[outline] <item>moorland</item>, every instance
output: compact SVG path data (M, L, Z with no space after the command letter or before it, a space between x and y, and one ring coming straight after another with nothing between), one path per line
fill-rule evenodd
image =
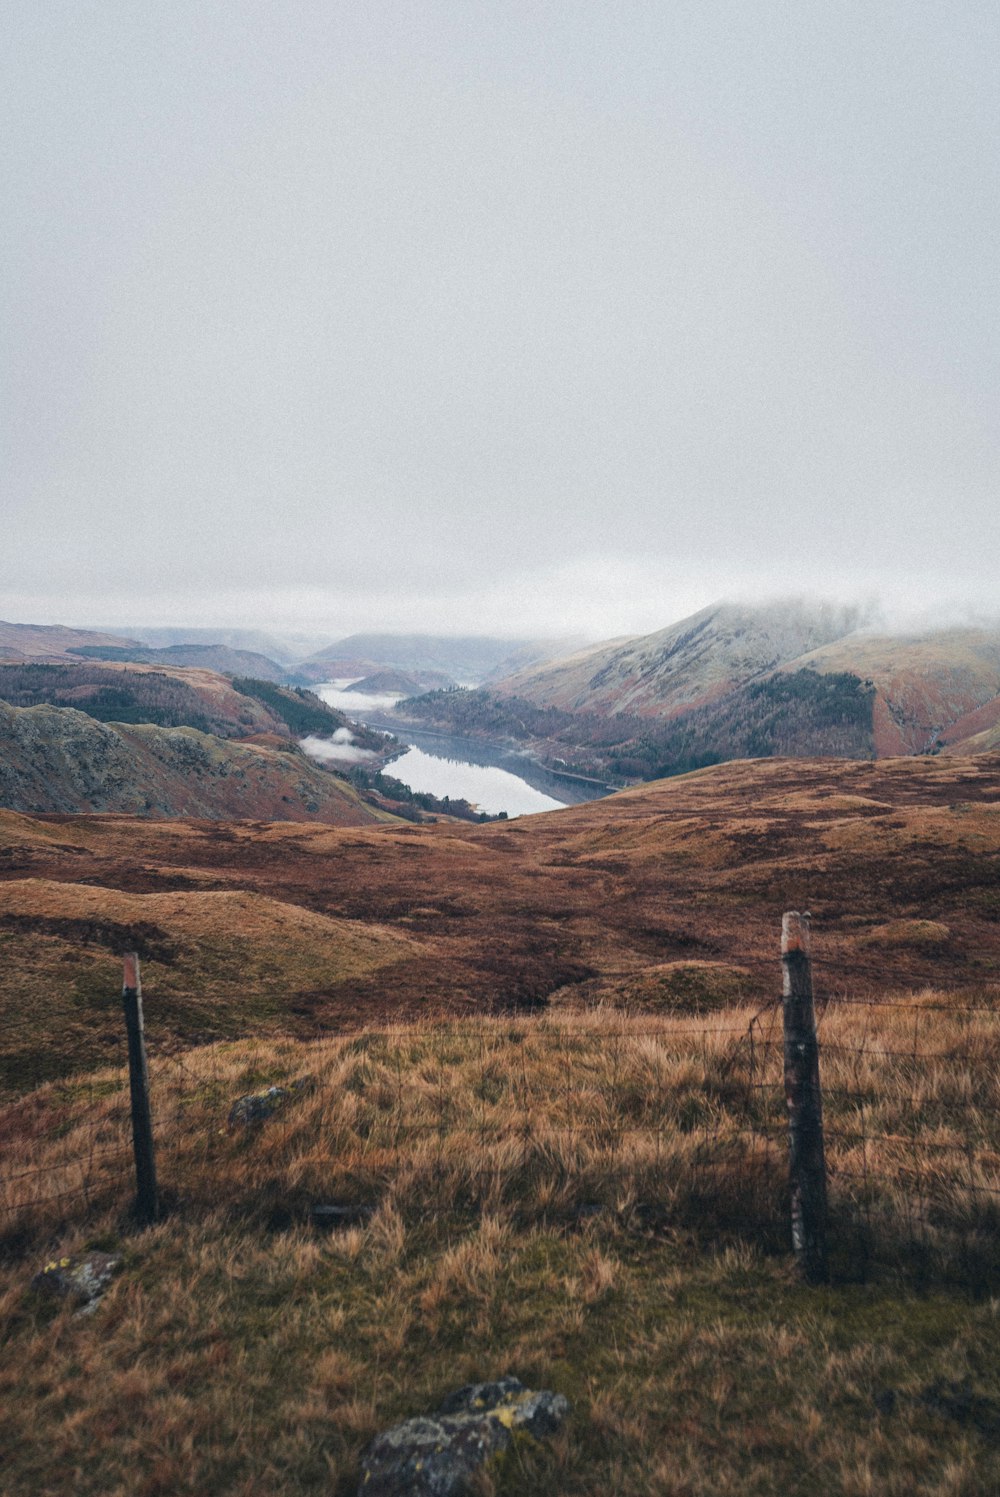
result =
M999 1481L996 1212L940 1163L927 1169L948 1212L914 1252L911 1156L894 1145L929 1121L960 1153L973 1135L979 1186L995 1186L1000 945L1000 761L940 757L869 762L765 761L718 766L561 812L506 823L355 826L0 813L5 1158L69 1192L31 1200L6 1221L0 1301L6 1347L0 1404L9 1491L94 1494L353 1492L362 1448L379 1427L428 1407L455 1384L508 1371L571 1397L569 1429L548 1447L523 1448L485 1484L500 1493L971 1493ZM780 1073L771 1074L760 1134L747 1143L746 1034L774 1035L780 912L811 908L831 1122L844 1129L866 1099L866 1213L847 1210L858 1147L830 1139L839 1248L829 1286L802 1285L789 1254L782 1138L757 1146L781 1120ZM166 1215L146 1231L129 1221L119 988L121 950L140 950ZM123 1253L126 1267L92 1318L39 1303L27 1286L40 1258L97 1246ZM250 1089L295 1083L288 1109L254 1134L226 1126L232 1102ZM332 1198L368 1208L365 1220L329 1236L311 1224L311 1206ZM96 1128L113 1158L91 1165Z
M0 1443L4 1492L116 1496L354 1493L363 1449L378 1428L432 1407L457 1384L511 1373L569 1396L574 1413L564 1433L484 1473L482 1491L533 1493L977 1494L1000 1487L1000 1378L994 1353L1000 1288L1000 773L995 646L980 633L906 643L843 633L853 620L792 610L753 619L721 609L655 636L545 663L529 641L509 674L476 689L427 692L405 710L476 722L554 759L614 762L634 788L555 813L478 825L446 813L430 821L305 759L302 734L364 734L297 684L330 671L429 683L443 667L503 666L500 646L366 636L250 672L257 636L218 642L0 626L0 1325ZM781 1066L779 928L786 908L811 911L831 1196L831 1281L805 1285L791 1255ZM146 1226L133 1211L121 989L124 952L140 954L162 1211ZM47 1301L30 1288L38 1266L96 1248L122 1256L122 1271L91 1316ZM259 1128L233 1126L233 1104L276 1086L281 1103ZM330 1233L314 1210L340 1202L349 1224Z

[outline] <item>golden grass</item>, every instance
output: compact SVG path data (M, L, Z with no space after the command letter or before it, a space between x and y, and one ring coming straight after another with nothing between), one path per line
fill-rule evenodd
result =
M154 1113L167 1218L143 1234L126 1227L128 1151L123 1074L113 1069L41 1088L0 1113L6 1191L7 1261L0 1273L0 1442L12 1450L3 1489L14 1494L351 1493L362 1448L378 1427L429 1407L459 1381L509 1372L568 1393L578 1411L567 1435L546 1451L521 1454L499 1480L500 1492L653 1493L980 1493L1000 1485L1000 1456L991 1429L946 1418L923 1398L932 1381L972 1381L979 1396L998 1400L995 1197L971 1189L1000 1190L999 1023L993 1012L966 1012L960 998L930 990L879 1009L830 1004L821 1023L837 1280L829 1290L801 1287L787 1258L777 1022L770 1011L756 1022L751 1070L750 1009L660 1020L605 1011L546 1020L393 1028L312 1042L255 1038L152 1059ZM127 1268L96 1315L83 1321L39 1303L25 1286L42 1256L91 1244L125 1249ZM246 1091L308 1077L278 1116L255 1132L228 1129L228 1107ZM330 1200L374 1205L370 1223L324 1237L308 1227L308 1206ZM880 1415L873 1400L895 1388L895 1413ZM89 1196L32 1201L86 1183ZM972 1275L982 1293L971 1297L959 1286Z
M147 989L146 1022L154 1041L178 1033L243 1033L251 1024L261 1032L287 1026L287 1005L296 992L362 977L421 953L422 944L401 928L325 915L249 890L220 889L147 894L34 878L0 882L0 954L0 1023L4 1036L0 1065L0 1090L92 1066L121 1047L121 961L109 948L142 948Z

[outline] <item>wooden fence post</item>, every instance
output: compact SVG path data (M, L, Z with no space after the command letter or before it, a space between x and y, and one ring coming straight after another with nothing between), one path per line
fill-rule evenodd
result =
M818 1047L815 1024L808 915L786 911L782 923L784 1054L784 1078L789 1127L792 1238L794 1250L804 1277L812 1284L828 1281L827 1242L827 1196Z
M138 953L132 952L124 956L123 1001L127 1032L133 1147L136 1172L136 1215L145 1225L157 1220L159 1210L145 1045Z

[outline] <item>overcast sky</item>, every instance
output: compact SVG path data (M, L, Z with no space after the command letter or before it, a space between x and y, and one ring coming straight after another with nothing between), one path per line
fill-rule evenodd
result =
M1000 14L994 0L616 0L350 0L6 0L0 66L2 441L0 617L76 624L243 623L347 632L359 628L620 633L660 627L722 594L877 593L898 606L996 610L1000 524L1000 329L998 325Z

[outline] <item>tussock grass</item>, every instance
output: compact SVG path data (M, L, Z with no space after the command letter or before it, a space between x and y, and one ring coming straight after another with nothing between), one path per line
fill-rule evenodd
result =
M878 1009L829 1004L821 1023L838 1282L820 1291L801 1287L787 1256L784 1140L780 1133L778 1024L759 1016L750 1060L751 1009L661 1019L601 1011L543 1020L391 1028L305 1043L284 1039L230 1041L152 1060L153 1104L167 1216L146 1233L129 1228L125 1076L111 1069L38 1089L0 1114L8 1213L0 1292L0 1432L6 1492L152 1497L159 1493L275 1494L354 1491L361 1449L379 1427L429 1407L458 1382L509 1372L568 1393L577 1411L569 1432L546 1451L522 1452L497 1481L505 1493L971 1493L1000 1486L1000 1451L990 1425L949 1418L922 1396L933 1381L966 1382L1000 1410L995 1283L997 1162L998 1019L933 990ZM83 1320L39 1302L26 1286L41 1257L90 1245L124 1250L127 1266L96 1315ZM305 1079L278 1115L257 1130L229 1130L228 1107L245 1091ZM308 1226L308 1206L330 1200L374 1205L369 1223L326 1236ZM913 1180L914 1138L926 1144L919 1182ZM891 1415L875 1404L888 1388L896 1393Z

